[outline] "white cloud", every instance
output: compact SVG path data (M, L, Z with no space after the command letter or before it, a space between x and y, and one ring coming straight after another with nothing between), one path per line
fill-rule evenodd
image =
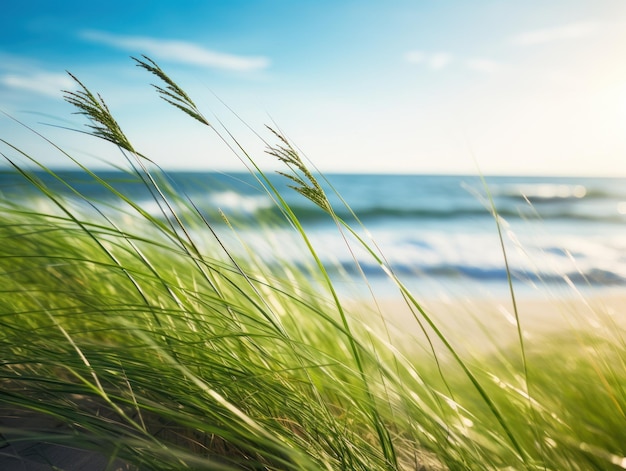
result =
M420 64L424 64L434 70L438 70L446 67L452 60L452 56L447 52L426 53L419 51L410 51L405 54L405 60L410 63Z
M471 58L465 62L467 67L471 69L476 71L490 74L497 72L501 68L499 64L492 60L484 58Z
M6 73L21 73L27 70L33 71L38 69L38 61L24 56L7 53L0 49L0 69Z
M418 64L424 62L426 59L426 54L420 51L409 51L409 52L405 54L405 60L408 62Z
M136 54L144 54L154 59L163 60L205 67L239 71L248 71L264 69L270 65L269 59L261 56L253 57L234 55L214 51L190 42L175 40L170 40L138 36L124 36L95 31L84 31L80 35L83 39L129 51Z
M578 22L563 26L524 32L517 35L512 38L512 42L517 45L527 46L541 44L555 41L580 38L590 36L598 29L599 25L595 22Z
M454 58L452 54L445 52L427 53L420 51L410 51L405 54L405 60L410 63L423 65L433 70L439 70L445 68L452 62ZM477 57L468 59L463 62L469 69L484 73L494 73L501 69L501 65L490 59Z
M430 56L429 62L429 66L433 69L440 69L445 67L451 62L452 58L451 54L445 53L435 53Z
M15 73L2 75L0 77L0 84L10 88L33 92L42 95L55 97L59 97L62 90L74 89L75 84L68 75L56 73L42 72L36 72L29 74L22 73L20 74Z

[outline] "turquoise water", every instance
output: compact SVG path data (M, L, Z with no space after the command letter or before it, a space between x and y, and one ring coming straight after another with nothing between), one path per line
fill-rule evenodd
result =
M494 218L491 213L485 186L478 176L406 175L328 175L324 185L339 216L358 225L351 214L332 191L331 186L338 191L367 229L358 231L365 237L371 236L393 269L412 283L424 285L427 280L443 287L453 285L506 287L507 272ZM486 183L500 217L510 268L515 285L521 289L574 284L585 289L618 288L626 285L626 180L601 178L506 177L486 177ZM194 172L172 172L167 175L179 195L192 200L216 231L228 240L230 233L216 209L242 223L240 235L255 251L271 261L278 256L298 264L307 264L310 260L291 227L285 223L276 205L250 175ZM302 222L321 256L332 272L358 278L354 256L370 280L384 284L385 274L371 258L352 241L353 251L347 250L346 241L330 217L296 192L286 187L288 180L276 174L273 180ZM116 172L100 172L101 176L153 214L160 216L159 205L138 178ZM78 172L60 172L78 192L105 205L120 205L111 193ZM0 190L6 199L12 201L45 199L21 178L13 172L0 173ZM49 184L64 192L79 205L88 206L80 197L39 174ZM257 230L259 220L267 227L262 231ZM199 235L209 245L213 239ZM247 222L255 229L245 229Z

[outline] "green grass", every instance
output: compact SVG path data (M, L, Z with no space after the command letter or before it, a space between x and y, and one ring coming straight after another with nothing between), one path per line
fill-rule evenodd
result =
M193 205L169 186L166 175L129 141L100 97L78 82L80 89L65 96L89 121L89 132L116 145L128 158L131 177L141 179L162 209L163 217L153 216L50 141L51 148L76 164L118 201L112 205L90 199L14 144L3 139L3 156L19 177L48 200L48 207L0 200L0 433L12 443L42 441L98 451L111 458L139 469L344 469L348 470L439 469L486 469L573 470L626 468L626 350L620 330L567 332L530 345L523 341L523 319L517 314L519 343L482 357L462 353L445 335L434 313L428 312L393 273L374 243L359 238L360 231L337 217L315 175L281 134L272 130L268 152L284 165L283 175L299 193L323 209L350 243L363 246L388 274L413 313L414 327L406 329L406 338L398 339L387 332L385 320L374 316L368 326L357 306L343 302L308 235L278 190L228 131L210 123L192 101L156 64L144 57L136 63L162 81L157 94L222 139L249 167L308 251L310 271L283 262L270 264L251 251L234 250L237 228L227 241ZM78 207L38 179L33 167L53 178L86 204ZM59 425L37 429L15 426L15 416L53 418Z

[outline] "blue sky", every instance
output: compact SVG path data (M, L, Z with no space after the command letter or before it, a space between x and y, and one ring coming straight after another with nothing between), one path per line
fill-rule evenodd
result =
M100 92L137 148L167 168L233 169L239 164L218 138L162 103L148 86L154 80L132 64L130 57L146 53L186 89L211 120L223 120L262 164L270 162L258 140L220 103L221 99L257 131L274 122L323 171L597 175L626 175L626 4L623 0L433 1L318 0L288 1L284 0L55 2L25 0L4 5L0 25L0 109L39 131L90 164L118 159L114 149L53 125L79 128L85 124L63 100L59 90L74 87L65 70L71 71L93 90ZM9 119L0 118L0 136L23 147L49 165L63 165L63 159Z

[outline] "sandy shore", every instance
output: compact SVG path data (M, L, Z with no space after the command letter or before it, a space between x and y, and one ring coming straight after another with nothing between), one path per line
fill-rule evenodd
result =
M516 301L516 310L510 298L497 298L473 297L418 299L422 308L455 349L479 355L491 352L504 347L519 345L518 318L526 347L530 348L563 336L568 332L581 331L597 331L599 335L614 335L626 327L626 294L612 291L603 294L581 295L571 295L566 297L532 296L519 297ZM431 339L441 348L432 329L417 310L411 310L404 300L386 298L375 301L350 301L352 311L357 313L357 317L381 335L386 327L381 320L381 312L393 339L399 342L415 342L424 343L425 338L422 328L428 332Z

